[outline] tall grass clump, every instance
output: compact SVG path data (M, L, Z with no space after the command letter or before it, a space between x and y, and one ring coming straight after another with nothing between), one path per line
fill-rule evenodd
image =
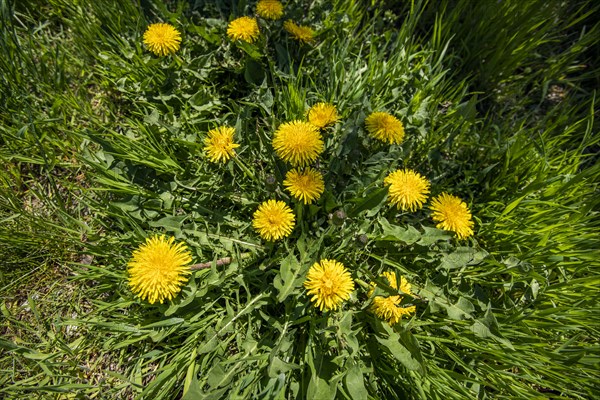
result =
M421 398L592 398L598 389L598 199L596 94L588 84L597 72L597 59L589 59L597 28L589 7L552 2L363 2L353 1L125 2L102 0L91 3L57 0L37 9L34 2L2 3L2 91L1 158L10 167L1 173L0 239L9 256L2 274L34 286L36 291L19 302L19 286L3 284L9 295L3 296L0 393L10 398L79 397L172 399L223 398ZM37 286L26 277L46 277ZM65 286L46 284L52 277Z

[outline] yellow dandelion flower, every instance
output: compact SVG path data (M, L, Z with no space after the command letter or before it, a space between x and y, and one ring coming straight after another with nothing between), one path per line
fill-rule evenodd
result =
M422 207L428 196L430 184L428 180L413 170L406 169L404 170L397 170L389 174L384 180L384 185L389 185L389 199L392 204L396 204L398 209L414 211Z
M399 322L404 315L408 316L415 313L417 307L413 306L400 307L403 297L399 295L391 295L387 296L375 296L371 308L375 315L380 318L393 325ZM391 288L398 290L398 284L395 272L384 272L381 277L386 278ZM412 295L410 282L409 284L404 277L401 277L400 286L400 291L407 294ZM370 297L373 293L374 289L376 285L372 283L372 288L369 292Z
M229 23L227 31L227 35L233 40L240 40L245 41L249 43L253 43L259 36L259 30L257 22L255 18L244 16L234 20Z
M291 233L295 223L295 217L291 209L282 201L268 200L260 205L253 215L253 226L260 236L267 240L272 241L286 237Z
M296 120L288 123L283 123L274 134L273 142L273 146L278 157L294 166L304 166L315 161L319 154L323 152L324 148L324 144L318 129L312 124L305 122Z
M342 302L349 299L351 293L354 289L354 283L349 272L342 263L334 260L323 259L319 262L317 262L309 269L304 286L307 290L307 295L312 296L311 300L321 311L326 310L334 310L338 308Z
M458 197L443 193L432 200L430 208L433 210L432 217L435 222L439 222L435 227L442 229L455 232L460 239L464 239L472 235L474 224L472 220L472 216L465 202Z
M165 23L155 23L150 25L149 25L143 36L143 42L151 52L159 56L165 56L176 52L180 48L181 36L179 31L172 25Z
M318 103L311 107L308 113L308 119L310 123L321 129L331 124L333 124L340 118L334 105L326 103Z
M280 19L283 15L283 4L278 0L259 0L257 4L256 9L257 14L266 19L270 19L275 20Z
M235 149L241 145L235 143L233 138L235 131L233 127L222 126L217 128L210 130L207 137L204 140L205 145L204 150L208 155L210 161L216 163L221 162L225 162L230 158L235 155Z
M306 26L298 25L290 20L286 20L283 25L284 29L295 39L301 42L305 43L309 43L313 41L315 33L310 27Z
M404 138L404 128L402 122L390 114L385 112L374 112L366 118L365 122L367 129L371 136L377 139L390 144L400 144Z
M147 300L151 304L157 302L163 303L165 299L170 300L176 296L187 281L191 271L188 265L192 258L186 245L182 243L174 244L174 237L167 238L163 235L149 238L138 249L133 252L132 259L128 264L129 284L132 292L143 300Z
M296 169L288 171L286 175L286 178L283 183L287 189L295 198L304 202L304 204L308 204L320 197L324 190L324 181L321 173L309 167L302 171Z

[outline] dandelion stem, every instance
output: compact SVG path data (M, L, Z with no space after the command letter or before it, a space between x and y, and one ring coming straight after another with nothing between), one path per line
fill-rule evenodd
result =
M245 174L255 182L258 183L260 183L257 179L255 175L250 171L238 157L233 157L234 162L243 170Z
M372 287L364 281L360 279L355 279L355 282L361 286L362 287L366 289L368 289Z
M303 216L303 205L301 202L297 202L296 205L296 217L299 225L301 223ZM302 223L302 228L304 231L304 226Z

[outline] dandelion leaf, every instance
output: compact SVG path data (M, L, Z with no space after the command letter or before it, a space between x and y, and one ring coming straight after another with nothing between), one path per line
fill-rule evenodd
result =
M353 400L368 399L368 394L364 384L364 380L363 375L358 365L353 365L348 371L345 376L344 380L345 386L350 396Z

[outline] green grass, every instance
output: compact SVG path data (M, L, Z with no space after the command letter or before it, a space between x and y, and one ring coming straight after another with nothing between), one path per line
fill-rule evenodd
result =
M598 7L594 2L529 1L289 1L285 16L314 27L318 34L314 44L301 46L287 37L279 22L261 23L263 36L255 46L230 43L225 34L228 20L253 13L255 2L135 2L53 0L43 3L1 1L0 132L0 230L0 398L185 398L374 398L462 399L467 398L594 398L600 388L598 220L599 140L596 108ZM326 135L326 149L317 166L325 175L326 191L314 206L293 205L281 184L288 166L272 154L271 137L281 122L304 118L308 107L321 100L335 103L342 118ZM190 247L195 264L232 256L234 263L195 272L177 299L164 305L150 305L134 296L128 287L126 266L134 249L154 232L172 235ZM385 201L384 176L398 167L414 168L431 180L433 196L447 190L467 201L475 220L475 236L463 241L435 228L428 210L401 214ZM313 307L302 286L308 267L323 257L341 261L351 270L357 289L341 311L322 313ZM369 312L368 286L384 271L396 271L414 284L416 315L391 328ZM252 214L262 200L281 198L293 206L298 222L291 236L274 244L262 241L251 226ZM145 50L141 39L148 22L172 22L183 34L182 48L175 56L159 59ZM366 136L363 119L375 110L389 110L403 121L407 138L399 147L380 144ZM226 123L236 128L237 158L224 165L210 164L203 155L203 139L210 128ZM342 224L333 222L338 209L347 214ZM391 290L381 281L376 295ZM274 176L276 187L264 184Z

